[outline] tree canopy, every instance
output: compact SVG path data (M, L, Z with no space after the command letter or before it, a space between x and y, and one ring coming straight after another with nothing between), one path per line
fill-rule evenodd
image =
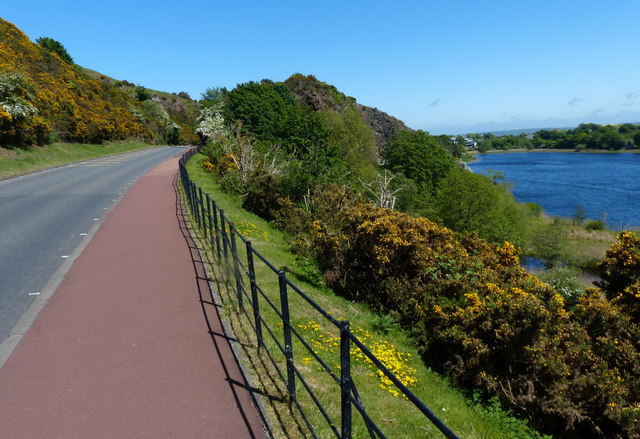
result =
M384 155L386 167L395 173L401 173L421 186L425 186L434 193L442 179L446 177L451 170L455 168L455 163L450 153L433 137L423 131L399 131L395 136L386 150Z
M64 61L69 64L73 64L73 60L63 45L58 41L48 37L41 37L36 40L37 43L45 49L50 52L55 53Z

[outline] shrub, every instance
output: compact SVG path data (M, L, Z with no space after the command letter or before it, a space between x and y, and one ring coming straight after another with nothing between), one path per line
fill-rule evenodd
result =
M73 64L73 60L63 45L59 42L51 38L45 37L41 37L36 40L38 44L48 51L56 54L64 61L69 64Z
M618 240L606 253L605 259L598 266L600 280L596 283L604 292L608 298L621 305L636 322L640 322L640 238L637 233L626 231L618 234Z
M457 384L483 391L487 398L493 397L537 420L544 431L569 437L628 436L640 435L637 419L639 362L638 332L618 306L591 294L573 299L576 304L575 314L555 289L529 274L518 263L518 249L508 242L501 245L490 244L471 234L457 234L430 221L363 203L354 198L341 202L341 192L333 189L324 193L325 200L315 199L312 205L338 207L314 210L315 218L308 220L309 235L297 238L296 243L314 257L322 269L327 283L345 297L368 303L372 308L393 314L416 338L426 362L436 369L450 375Z
M587 231L596 231L605 230L606 228L606 223L602 220L591 220L589 221L588 221L585 227Z
M141 102L151 99L151 95L147 91L145 87L141 86L137 86L135 89L135 95L138 101Z

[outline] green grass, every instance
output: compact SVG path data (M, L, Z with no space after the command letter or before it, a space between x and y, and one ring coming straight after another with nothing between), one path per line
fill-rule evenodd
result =
M276 267L285 271L288 278L322 307L338 319L350 321L351 328L366 337L369 347L378 345L380 355L403 353L401 358L391 356L386 360L417 379L411 389L446 425L462 438L516 438L539 437L537 433L527 428L523 422L512 417L494 405L486 408L472 402L444 378L427 368L409 337L388 317L375 315L362 305L344 300L322 285L321 277L315 268L291 254L287 236L262 219L242 209L239 197L224 193L211 176L200 165L201 155L196 155L188 164L190 176L205 192L210 194L225 214L260 253ZM251 372L253 384L268 396L264 400L265 409L278 438L308 437L303 422L287 402L286 390L262 350L256 348L255 336L244 315L237 311L233 281L224 268L214 261L210 268L224 305L223 314L228 318L238 340L245 351L243 365ZM381 382L353 350L353 378L368 413L389 438L443 437L429 421L408 401L381 387ZM290 292L290 307L292 325L311 341L317 352L329 366L338 370L339 358L335 344L338 332L304 301ZM340 403L339 387L305 350L301 343L294 339L293 350L296 365L333 418L339 423ZM277 276L262 263L256 262L256 280L273 303L280 304ZM320 437L333 437L328 426L299 384L296 395L311 416L311 422L317 428ZM282 327L276 314L261 302L263 316L276 334L281 337ZM365 427L354 407L354 437L368 437ZM278 355L277 363L284 369L284 360ZM269 349L277 350L274 342L267 342ZM244 258L243 245L238 245L239 253ZM207 257L215 259L209 251Z
M100 145L65 143L55 143L43 147L37 146L8 149L0 147L0 179L8 178L53 167L85 160L109 156L152 147L153 146L139 141L125 141L123 142L110 142Z

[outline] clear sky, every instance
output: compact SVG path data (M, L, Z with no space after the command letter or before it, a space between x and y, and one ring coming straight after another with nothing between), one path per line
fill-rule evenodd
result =
M515 0L331 1L252 0L248 1L188 0L111 0L107 2L32 0L2 1L0 17L18 26L33 40L45 35L63 43L76 63L118 79L169 92L187 91L195 99L208 87L234 87L239 83L266 78L281 82L293 73L312 74L366 105L374 106L406 122L410 127L438 134L526 128L567 127L583 122L607 123L640 122L640 0L551 0L521 1Z

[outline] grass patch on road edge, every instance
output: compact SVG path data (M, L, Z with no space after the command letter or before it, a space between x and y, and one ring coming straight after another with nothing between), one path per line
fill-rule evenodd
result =
M371 335L370 339L392 347L403 354L405 366L415 370L416 385L411 389L440 419L462 438L536 438L541 437L522 421L512 417L495 405L488 409L470 401L444 378L433 372L423 364L416 348L406 334L391 319L373 314L365 307L336 296L319 282L318 273L311 267L291 254L286 235L267 222L243 209L240 198L223 192L211 176L200 165L202 155L196 155L187 165L191 178L223 208L226 214L262 255L277 267L281 267L295 284L338 319L349 319L352 327ZM267 414L276 438L306 437L302 422L286 401L286 392L275 373L269 369L269 362L256 347L255 337L247 320L238 312L233 291L220 267L214 263L208 268L214 279L223 303L223 315L227 317L244 352L243 367L251 374L253 384L269 397L263 398ZM359 367L359 376L354 378L368 412L390 438L442 437L426 418L402 398L380 388L379 381L364 367ZM335 384L331 385L324 372L299 356L301 363L298 367L302 369L331 411L339 410L339 392ZM291 310L293 325L310 337L314 337L315 320L303 307L293 303ZM265 270L257 272L258 282L271 294L273 302L278 303L277 277ZM354 437L367 437L366 431L354 421ZM322 425L324 421L318 416L311 421L315 425ZM329 429L320 430L320 437L330 437ZM327 357L333 366L335 353L328 352ZM325 337L319 342L327 344L331 337ZM309 401L308 412L316 412ZM320 333L330 329L321 324ZM277 319L269 323L277 329ZM354 408L354 420L359 417Z
M0 179L4 179L67 164L87 160L110 156L153 147L154 146L140 141L131 140L129 141L106 142L102 145L70 143L55 143L44 146L35 146L9 149L0 147Z

